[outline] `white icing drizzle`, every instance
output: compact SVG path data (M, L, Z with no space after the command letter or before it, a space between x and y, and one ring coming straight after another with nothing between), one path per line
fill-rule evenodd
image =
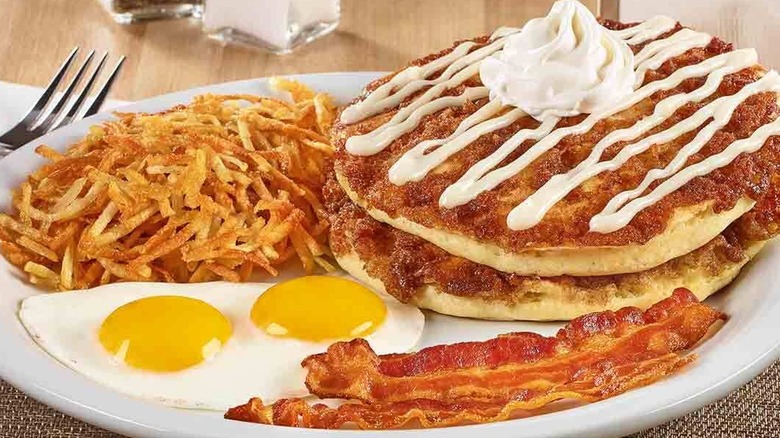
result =
M477 163L472 167L455 183L445 189L439 200L440 207L451 208L467 203L475 198L478 194L492 189L502 181L489 171L499 164L527 140L537 141L548 136L555 127L559 119L550 117L535 129L524 129L517 132L495 152ZM529 151L511 164L516 166L523 165L520 161ZM486 177L487 172L491 173Z
M639 186L634 189L620 193L608 203L604 210L591 219L591 230L596 232L605 233L611 232L626 226L637 213L646 207L658 201L662 197L645 197L645 200L630 207L626 206L621 214L621 206L630 200L636 200L655 181L673 176L682 169L687 160L709 141L715 133L729 122L737 106L751 95L768 91L780 92L780 81L777 72L771 71L760 80L744 87L740 92L733 96L721 98L723 102L713 110L707 111L715 120L701 130L693 140L685 146L664 169L654 169L649 172ZM701 167L708 173L722 166L714 167L715 161L709 161L708 165ZM757 130L750 138L760 134ZM644 207L636 208L643 203Z
M422 66L411 66L398 73L389 81L368 94L364 100L345 108L340 117L340 122L348 124L354 123L387 109L398 105L408 96L428 85L435 85L434 81L423 80L442 68L451 68L453 63L468 53L476 44L472 42L465 42L454 48L450 53ZM446 80L452 75L445 75L452 72L445 72L439 79Z
M522 110L514 109L497 118L491 118L501 111L503 107L499 101L493 100L482 107L476 112L461 122L453 134L444 139L427 140L420 143L405 153L389 170L389 179L393 184L401 185L411 181L418 181L425 177L430 171L467 146L485 134L508 126L526 114ZM437 148L430 152L433 148Z
M374 131L364 135L351 137L347 141L345 147L348 152L357 155L372 155L378 153L402 135L411 131L418 126L423 117L437 112L449 107L461 106L469 102L489 96L489 90L485 87L469 87L462 94L455 96L446 96L434 100L430 97L427 101L424 97L412 104L402 109L387 123ZM440 91L432 88L434 94ZM463 71L468 75L471 71ZM458 74L452 79L458 79Z
M649 40L655 39L672 30L676 27L678 21L666 16L660 15L651 18L635 26L618 31L613 32L619 38L623 39L628 45L635 45L643 43Z
M543 118L539 127L520 130L489 155L467 170L459 180L445 189L438 202L442 208L453 208L467 203L516 175L568 136L587 133L600 121L628 109L659 91L673 89L689 78L707 77L705 84L693 91L668 97L657 104L652 114L626 128L611 132L595 145L589 156L569 172L555 176L510 212L506 222L511 230L527 229L539 223L554 205L582 183L603 172L617 169L633 157L646 151L654 145L668 142L703 126L694 139L685 145L665 168L651 170L638 187L618 194L590 223L592 231L608 233L626 226L635 215L694 178L726 165L741 153L756 151L771 136L780 133L780 120L763 126L749 138L735 142L722 152L683 169L688 159L703 148L716 132L728 123L738 105L750 96L760 92L780 90L780 80L774 71L732 95L716 99L672 127L636 141L661 124L685 104L703 101L716 92L725 77L757 63L757 55L753 49L738 50L709 58L698 64L682 67L667 77L642 86L647 71L658 69L663 63L692 49L707 46L713 37L688 29L682 29L668 37L648 43L634 58L636 78L635 91L610 107L594 112L577 125L555 129L561 118L552 116ZM464 43L456 47L451 53L424 65L407 68L341 114L342 123L353 123L398 106L410 96L428 86L426 91L403 107L388 121L371 132L349 138L346 143L347 152L357 155L375 155L403 135L417 128L422 118L446 108L488 97L487 87L470 87L458 96L441 96L448 90L458 86L477 74L484 59L502 50L508 36L521 31L513 28L500 28L492 35L490 44L473 51L474 43ZM444 138L423 141L404 153L389 171L388 180L397 185L419 180L481 137L510 125L526 115L521 109L501 105L498 99L492 99L461 122L451 134ZM658 38L677 27L676 20L660 15L628 29L614 31L612 35L632 45L641 44ZM536 141L530 148L509 164L497 167L527 141ZM614 158L600 163L605 150L620 142L628 142ZM642 196L652 183L664 178L668 178L649 194ZM428 77L443 69L443 73L434 79Z
M706 175L717 169L727 166L743 153L748 154L758 151L770 137L780 135L780 117L772 122L762 126L753 133L750 137L733 142L722 152L711 156L680 171L659 185L648 195L635 199L614 213L596 216L591 221L591 229L598 230L604 233L616 230L627 224L641 211L659 201L666 196L679 189L696 177Z
M446 199L447 189L440 199L440 206L451 208L471 201L484 191L491 190L503 182L517 174L538 158L553 148L564 138L570 135L577 135L585 133L592 129L598 121L618 113L635 105L658 91L674 88L688 78L706 76L720 68L734 62L741 57L755 56L755 50L749 49L740 51L731 52L713 57L701 63L681 68L665 79L649 83L628 96L615 106L590 115L579 124L553 131L546 136L513 162L505 166L491 171L483 177L485 181L479 184L472 184L470 191L463 191L457 199L450 198ZM515 229L512 224L508 221L509 227ZM458 185L460 181L452 185Z
M638 88L643 84L646 71L658 69L663 63L672 58L680 55L694 48L705 47L710 43L712 37L706 33L698 32L686 28L677 32L668 38L652 42L647 45L635 56L636 70L636 81L633 88Z
M590 155L570 172L554 176L538 190L511 211L508 217L508 222L513 229L526 229L538 224L554 205L582 183L603 172L617 169L623 165L631 158L648 150L651 146L671 141L686 133L696 129L712 117L714 120L698 133L695 138L680 150L669 166L682 165L694 153L699 151L711 138L720 129L728 123L736 107L748 97L754 94L771 89L777 82L776 74L767 75L759 81L750 84L734 95L719 98L703 107L691 116L664 130L647 137L638 142L624 146L614 158L608 161L598 162L602 154L610 146L618 142L636 138L664 121L683 105L690 102L700 102L715 91L725 75L744 68L738 66L715 71L703 86L688 94L674 95L657 104L653 114L629 128L614 131L597 143ZM640 186L639 192L617 205L615 209L631 198L640 195L655 180L666 175L666 168L663 172L657 169L650 172Z
M398 106L409 96L427 86L437 86L439 91L443 91L458 85L475 74L476 72L468 76L457 76L460 83L452 77L455 73L460 72L465 68L469 71L473 70L476 64L478 70L479 61L500 50L506 42L506 38L501 38L470 53L469 52L476 44L472 42L465 42L455 47L450 53L422 66L411 66L396 75L387 83L381 86L372 92L362 101L356 103L344 109L341 114L340 121L347 124L355 123L384 110ZM445 67L446 68L435 80L424 80L429 76Z
M453 134L445 139L428 140L417 145L405 153L390 169L389 178L392 183L399 185L412 181L418 181L437 166L481 136L507 126L504 119L491 123L480 123L479 127L474 127L475 123L484 121L477 112L462 122ZM480 181L482 177L525 141L531 139L536 140L550 133L557 122L558 118L548 118L548 122L536 130L522 130L515 138L511 139L492 155L482 160L453 185L445 190L440 199L440 205L444 207L452 207L464 204L472 200L480 193L493 188L503 181L492 178ZM673 51L662 51L663 47L649 45L644 51L643 60L662 63L676 55ZM440 146L435 153L427 153L436 146ZM508 118L514 120L519 113L513 113ZM685 42L691 39L688 33ZM495 100L489 103L494 104Z

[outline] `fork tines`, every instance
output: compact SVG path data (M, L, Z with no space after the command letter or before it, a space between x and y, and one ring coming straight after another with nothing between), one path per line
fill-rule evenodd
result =
M81 113L82 108L95 85L109 57L108 53L103 54L98 64L87 77L86 82L83 81L95 56L95 51L90 51L60 95L56 97L57 91L75 62L80 49L76 47L70 53L55 75L45 89L42 95L22 121L4 135L0 136L0 142L16 148L50 131L70 123L82 117L86 117L96 113L102 105L123 64L125 57L120 57L114 67L98 90L93 100L86 110ZM50 111L44 111L48 106ZM81 90L76 92L77 87Z

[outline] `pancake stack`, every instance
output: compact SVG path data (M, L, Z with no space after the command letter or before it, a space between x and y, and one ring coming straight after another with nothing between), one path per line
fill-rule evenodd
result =
M657 17L642 23L599 22L631 49L636 82L629 93L609 105L577 114L533 114L507 104L482 82L481 63L498 61L519 30L502 28L493 35L457 43L447 50L413 61L407 68L372 82L342 113L331 134L338 150L333 175L324 192L332 215L331 248L342 267L355 277L406 302L449 315L499 320L567 320L585 313L631 306L646 308L684 286L703 299L729 284L777 231L780 206L780 130L777 74L762 68L753 49L737 50L720 39L686 28L668 17Z

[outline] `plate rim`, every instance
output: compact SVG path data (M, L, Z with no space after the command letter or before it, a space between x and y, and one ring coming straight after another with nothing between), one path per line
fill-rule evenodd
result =
M32 375L39 367L15 361L8 349L0 357L0 378L36 400L66 414L104 429L131 436L160 437L276 436L313 436L323 431L258 425L222 420L214 427L214 417L155 405L115 393L66 368L28 339L43 358L38 365L46 362L59 366L84 383L83 392L75 393L64 388L72 383L55 382L49 375ZM687 373L679 374L652 385L600 402L562 411L516 420L443 429L381 431L383 437L403 437L424 435L431 438L468 436L473 432L492 432L502 436L511 436L522 428L526 437L604 437L630 434L671 420L701 408L707 404L722 398L753 379L780 357L780 337L768 337L748 362L742 361L740 366L724 378L699 378L696 391L682 398L667 393L661 406L647 412L630 412L618 420L605 419L602 413L611 413L613 406L624 408L632 401L638 402L645 395L662 393L661 387L670 387ZM203 86L157 96L120 106L116 111L133 111L137 108L171 99L184 100L185 96L256 83L267 83L268 77L264 77ZM284 76L304 81L331 80L364 81L361 85L387 72L329 72ZM42 142L60 135L56 132L42 137L12 153L0 162L0 173L17 159ZM66 128L68 132L85 130L87 126L111 118L104 113L80 121ZM760 312L780 316L780 301ZM340 430L338 434L351 435L375 434L380 432ZM96 400L105 399L115 403L106 408L94 405ZM9 340L0 335L0 346L8 346ZM774 244L775 255L780 260L780 244ZM569 422L568 430L560 428L564 422ZM122 413L116 409L130 408Z

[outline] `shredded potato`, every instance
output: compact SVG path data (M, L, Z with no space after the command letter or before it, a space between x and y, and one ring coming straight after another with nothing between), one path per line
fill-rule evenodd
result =
M276 276L280 265L297 256L306 271L320 269L333 270L326 245L328 222L321 200L321 188L332 165L333 148L327 135L335 116L335 107L328 95L319 94L292 80L274 79L271 86L290 93L293 102L249 95L201 95L188 105L181 105L159 114L117 113L118 120L92 127L88 135L63 154L41 145L36 152L51 162L36 171L14 192L14 215L0 214L0 253L26 273L32 283L58 290L80 289L120 281L204 282L217 279L244 281L257 272Z

